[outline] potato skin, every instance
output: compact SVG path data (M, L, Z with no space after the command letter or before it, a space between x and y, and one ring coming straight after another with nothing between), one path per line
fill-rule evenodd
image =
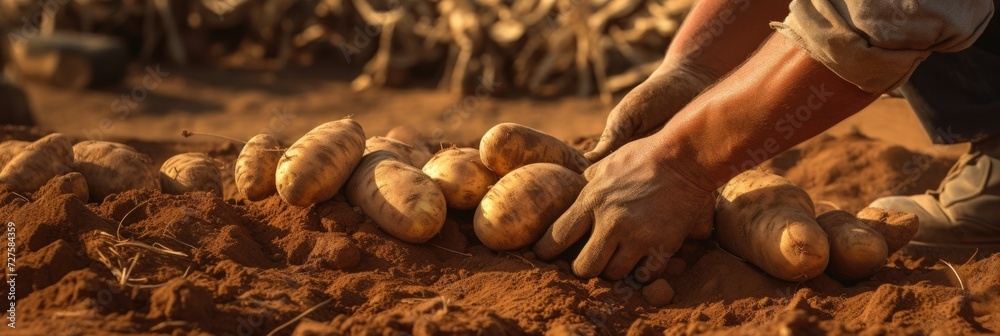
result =
M450 148L439 152L422 168L423 172L430 176L441 189L445 197L448 207L456 209L467 210L476 208L488 191L498 181L498 177L482 163L479 150L472 148Z
M160 190L160 177L151 160L147 155L140 153L130 146L118 143L103 141L90 140L81 142L73 146L73 150L76 163L76 171L80 172L88 183L90 199L99 202L109 195L135 189L145 189Z
M286 150L278 162L276 173L276 185L278 193L286 203L296 206L305 207L330 199L339 192L360 162L364 151L365 136L361 125L349 118L322 124L307 133Z
M804 281L820 275L827 267L830 251L829 242L826 234L815 220L815 211L812 201L806 192L783 177L752 169L736 176L726 185L716 203L714 231L721 247L734 254L749 261L776 278L791 281Z
M515 170L503 177L490 189L476 210L473 222L475 232L484 245L496 251L513 250L529 246L539 240L546 231L573 203L587 182L583 176L559 165L548 163L538 163L527 165Z
M430 160L431 156L430 152L424 147L416 147L406 143L387 137L374 136L366 140L365 147L366 145L365 154L380 150L392 152L399 156L403 162L418 168L422 167Z
M578 151L560 140L542 132L525 126L512 123L502 123L491 128L482 138L480 144L481 157L484 164L501 177L515 169L533 163L552 163L561 165L577 173L582 173L591 163Z
M277 193L275 179L278 162L282 155L279 142L269 134L260 134L251 138L241 151L235 162L235 184L239 193L251 201L261 201Z
M916 215L904 212L889 209L873 208L865 208L857 213L857 218L880 234L885 239L887 246L889 255L890 255L901 249L909 243L917 233L919 226L919 219Z
M842 210L832 210L817 217L817 222L829 236L830 246L830 260L826 272L836 279L847 281L854 281L863 279L872 275L885 265L888 255L888 249L885 239L876 231L863 223L854 216Z
M25 148L32 143L27 141L13 140L8 140L10 141L0 142L0 170L2 170L6 165L9 162L16 156L23 151L24 147Z
M361 208L383 231L396 238L409 243L423 243L436 236L443 226L446 218L446 202L441 190L428 176L418 169L400 161L396 154L385 151L377 151L364 156L356 171L345 187L345 195L350 203Z
M28 145L9 162L0 172L0 182L7 183L15 190L26 192L34 192L46 184L51 178L71 172L73 163L73 153L71 140L59 133L52 133Z
M220 162L203 153L182 153L168 159L161 168L160 175L163 191L165 193L178 195L194 191L202 191L213 192L217 195L222 196Z

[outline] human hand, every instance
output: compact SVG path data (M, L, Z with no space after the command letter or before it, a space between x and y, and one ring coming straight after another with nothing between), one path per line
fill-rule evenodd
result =
M627 94L609 114L605 127L595 148L584 155L591 162L597 162L626 144L652 134L660 130L667 121L698 94L712 83L714 77L689 65L664 65L645 81Z
M649 140L645 139L630 143L590 167L585 173L589 182L572 206L556 221L536 244L533 249L538 257L545 260L555 258L570 246L590 232L589 240L573 263L572 270L578 277L591 278L601 275L610 280L622 279L636 268L636 281L645 282L657 278L663 271L667 261L680 247L684 240L695 226L711 225L714 207L713 192L698 186L692 173L698 169L677 169L689 163L655 153Z

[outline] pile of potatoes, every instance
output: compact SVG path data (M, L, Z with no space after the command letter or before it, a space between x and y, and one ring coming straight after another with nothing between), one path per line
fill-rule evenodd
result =
M586 183L581 173L590 165L581 153L558 139L531 128L511 123L496 125L482 137L479 149L454 147L435 151L430 143L412 128L400 126L385 135L367 138L360 124L349 118L320 124L285 149L271 135L257 135L246 142L235 162L235 184L239 193L253 203L276 195L289 205L305 207L328 200L342 192L349 202L363 210L384 232L405 242L423 243L436 236L444 224L448 210L475 210L474 229L483 244L495 250L516 250L533 244L573 202ZM64 135L52 134L34 142L10 141L0 143L0 181L19 191L35 192L51 179L73 172L79 173L86 182L86 197L99 202L109 195L132 189L150 189L172 194L201 191L222 195L222 162L202 153L182 153L168 158L157 172L149 157L124 144L102 141L83 141L75 145ZM185 130L184 136L196 135Z
M790 281L803 281L814 278L824 272L838 280L852 282L870 277L885 265L888 257L908 244L917 232L919 224L916 215L887 209L866 208L855 215L842 210L827 211L817 216L812 200L806 192L783 177L757 170L750 170L736 176L723 187L716 203L714 234L721 247L757 266L767 273L777 278Z
M381 136L367 138L361 126L354 120L345 119L321 125L310 131L282 152L274 140L263 135L251 139L240 154L236 166L236 187L250 201L262 200L276 193L289 205L305 207L328 200L342 191L348 202L360 208L387 234L408 243L424 243L438 234L444 225L448 209L476 210L474 224L476 234L485 245L496 250L511 250L525 247L537 241L545 231L572 203L586 182L581 173L589 164L580 152L551 136L524 126L507 123L496 126L484 135L479 149L454 147L432 152L432 145L412 128L400 126Z

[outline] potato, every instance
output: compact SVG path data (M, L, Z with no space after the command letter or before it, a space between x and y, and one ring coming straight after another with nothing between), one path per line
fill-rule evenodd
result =
M143 189L160 190L160 177L151 160L147 155L139 153L132 147L119 143L92 140L81 142L72 147L76 163L76 170L82 174L88 183L90 199L99 202L109 195L135 189Z
M278 192L282 199L289 204L304 207L330 199L339 192L359 163L364 152L365 136L361 125L350 118L324 123L310 131L288 148L279 160L276 172L276 184Z
M203 153L182 153L169 158L160 169L160 178L164 193L180 195L188 192L199 191L213 192L221 197L222 193L220 162Z
M15 190L26 192L34 192L46 184L51 178L71 172L73 163L73 153L71 140L59 133L53 133L34 142L27 146L9 162L0 172L0 182L7 183Z
M377 151L365 155L354 174L345 186L345 195L350 203L361 208L383 231L396 238L409 243L423 243L437 235L443 226L446 218L446 202L441 190L428 176L418 169L402 162L396 154L386 151Z
M278 162L282 156L279 142L269 134L259 134L250 139L244 146L235 162L235 184L240 194L252 201L261 201L278 192L275 179Z
M826 234L816 221L813 203L806 192L783 177L752 169L736 176L726 185L717 200L715 215L715 233L722 248L750 262L776 278L791 281L804 281L820 275L828 265L830 251L829 242Z
M889 209L873 208L866 208L857 213L857 218L880 234L885 239L887 246L889 255L890 255L901 249L909 243L917 233L919 226L919 219L916 215L904 212Z
M430 152L424 147L415 147L392 138L375 136L368 139L365 144L365 154L380 150L383 150L395 153L404 162L418 168L422 167L430 160L431 156Z
M485 246L498 251L513 250L529 246L539 240L546 231L573 203L587 182L583 176L559 165L548 163L538 163L527 165L513 171L500 179L486 194L475 213L473 223L475 233Z
M855 281L869 277L885 265L888 255L888 248L885 240L879 233L863 223L854 216L842 210L832 210L817 217L817 222L829 236L830 250L830 259L826 272L836 279L847 281Z
M406 125L402 125L394 128L387 132L385 137L393 139L410 145L418 149L423 149L431 153L433 149L425 136L414 128Z
M0 143L0 170L2 170L6 165L11 160L16 156L23 151L24 147L25 148L32 143L31 142L25 141L14 140L11 140Z
M493 127L481 138L480 149L483 163L501 177L517 168L534 163L551 163L561 165L577 173L582 173L591 163L578 151L562 141L540 131L524 126L512 123L503 123Z
M422 169L441 188L449 208L465 210L476 208L492 185L498 181L498 177L481 162L479 150L472 148L450 148L437 153Z

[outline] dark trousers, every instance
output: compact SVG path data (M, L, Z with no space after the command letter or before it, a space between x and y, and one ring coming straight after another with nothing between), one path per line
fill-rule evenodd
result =
M937 144L952 144L961 142L978 141L984 138L1000 134L1000 19L994 18L986 30L973 46L960 52L952 53L935 53L919 65L907 83L902 86L900 90L914 110L933 142Z

